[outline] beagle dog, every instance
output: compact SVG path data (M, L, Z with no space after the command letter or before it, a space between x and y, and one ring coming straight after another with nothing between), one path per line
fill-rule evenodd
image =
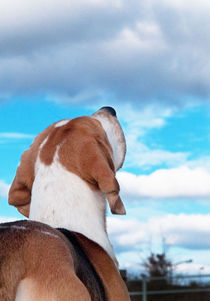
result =
M115 176L116 172L122 165L124 161L126 150L125 138L114 109L110 107L103 107L92 115L69 119L62 120L51 125L37 136L28 150L24 152L9 192L9 204L14 206L25 216L30 220L0 225L0 240L2 248L0 252L0 300L9 301L41 300L45 301L58 300L78 300L97 300L122 301L130 300L127 291L118 271L116 258L106 230L106 198L113 214L125 214L125 209L119 194L120 188ZM84 266L88 265L95 280L88 285L84 276L77 276L82 274L81 258L78 257L81 252L86 259ZM100 291L101 297L93 297L90 292ZM59 231L54 228L64 229Z

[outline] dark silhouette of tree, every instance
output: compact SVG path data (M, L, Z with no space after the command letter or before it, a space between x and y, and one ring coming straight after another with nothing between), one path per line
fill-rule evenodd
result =
M144 267L146 271L150 277L160 277L171 276L172 272L172 267L173 265L171 261L166 258L166 253L158 254L151 253L149 257L147 259L143 264Z
M148 293L147 298L148 301L205 301L210 300L210 292L199 292L199 287L200 288L210 288L210 281L202 284L198 282L184 283L178 283L173 281L173 263L167 258L165 248L162 253L157 254L151 253L143 263L143 266L145 270L145 274L141 274L141 278L146 277L146 282L143 282L142 279L136 279L131 281L127 281L127 285L130 292L135 292L139 290L143 283L146 283L146 289ZM171 294L159 294L158 292L164 291L168 291L185 290L194 289L198 290L196 293L187 292L183 293ZM141 296L137 296L133 295L135 296L131 296L131 301L137 301L141 300Z

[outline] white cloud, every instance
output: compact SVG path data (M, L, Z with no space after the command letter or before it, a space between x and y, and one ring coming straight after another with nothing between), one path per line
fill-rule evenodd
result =
M210 14L208 1L177 1L156 0L141 1L133 0L129 2L124 0L108 1L83 0L61 1L40 0L29 2L25 0L8 0L0 3L0 34L1 50L0 63L1 67L0 88L3 94L34 93L42 92L51 95L62 95L62 99L93 102L100 97L113 98L121 102L126 101L132 101L137 106L154 102L174 104L186 103L188 98L207 99L210 93L209 86L210 71L208 33ZM91 94L91 98L86 97Z
M130 219L122 220L115 217L108 217L108 232L115 247L118 252L136 251L140 251L144 246L150 244L161 245L161 244L164 237L166 245L173 247L179 247L193 250L205 250L210 249L210 242L209 238L210 228L210 214L203 215L199 214L194 214L190 215L182 214L177 215L169 214L164 216L151 218L145 222L141 222L136 219Z
M4 181L0 180L0 197L6 198L8 195L9 190L10 186L11 185L6 184Z
M208 257L210 246L209 236L210 230L210 214L190 214L192 215L182 214L177 215L171 214L167 214L162 216L151 218L145 221L140 221L136 219L131 219L127 218L123 219L112 217L108 217L108 232L112 243L116 252L122 268L127 268L129 271L134 272L139 275L143 271L142 264L150 254L150 252L158 253L163 252L163 240L167 250L167 255L173 264L182 262L186 260L192 259L194 262L186 264L184 263L174 266L174 273L193 274L207 274L210 270ZM141 209L139 206L139 213Z
M17 218L13 217L6 217L0 216L0 223L12 222L17 220Z
M149 147L146 145L145 138L150 132L152 130L157 130L162 128L167 125L168 120L177 112L173 107L169 108L165 108L161 106L155 105L151 105L143 107L139 109L134 108L132 105L127 103L128 104L121 104L116 106L117 113L122 121L123 126L125 131L127 147L127 153L125 162L124 167L131 167L135 168L148 169L155 166L159 166L163 164L166 166L172 167L180 165L185 163L190 153L178 152L173 152L162 149L159 145L153 145ZM110 102L109 105L113 105Z
M12 139L30 139L34 138L34 135L22 133L12 132L0 132L0 140L1 138Z
M169 167L177 166L181 165L186 162L187 158L189 157L189 153L179 152L172 152L162 149L152 149L145 145L145 144L138 142L134 142L132 143L132 147L129 148L130 143L129 139L132 137L126 136L128 141L128 146L129 152L126 158L125 167L131 167L135 168L148 169L154 166L158 166L163 164Z
M200 156L202 157L195 159L197 160L190 160L187 162L187 166L192 169L199 168L203 168L207 170L209 173L210 171L210 156Z
M199 263L199 261L196 263L193 262L189 264L187 263L178 265L176 269L173 271L179 275L187 275L185 274L192 275L200 275L204 274L205 275L209 275L210 273L210 265ZM201 276L196 279L190 278L188 278L189 281L193 281L195 280L199 282L201 281ZM203 278L203 280L209 280L209 276L207 279ZM200 257L200 262L202 262L202 260ZM208 257L208 254L204 254L207 255Z
M205 168L199 167L193 169L186 166L181 166L181 167L169 169L161 169L154 172L148 175L143 175L137 176L131 173L125 172L119 172L117 176L121 187L122 194L124 194L128 197L131 197L136 199L147 198L152 198L156 199L161 198L182 198L184 197L193 199L194 198L210 198L210 174Z
M147 106L141 107L141 109L137 108L130 103L121 103L116 105L117 113L126 125L126 131L128 135L134 136L136 141L140 136L142 136L150 130L154 129L158 129L163 127L167 124L167 120L176 112L175 108L171 107L172 108L166 108L162 106L158 105L151 104ZM108 104L112 106L112 101Z

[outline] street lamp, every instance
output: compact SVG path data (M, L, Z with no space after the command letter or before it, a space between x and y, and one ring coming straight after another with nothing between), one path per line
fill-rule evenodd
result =
M187 260L185 260L177 262L173 264L173 267L181 264L187 263L191 263L194 261L191 259Z
M175 270L177 266L185 263L191 263L194 261L191 259L187 259L189 260L184 260L176 262L177 263L172 264L172 273L174 269ZM177 280L178 282L178 279Z

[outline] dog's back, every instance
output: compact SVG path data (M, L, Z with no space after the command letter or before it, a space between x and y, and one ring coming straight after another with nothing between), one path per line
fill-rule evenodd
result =
M97 289L97 293L94 298L90 297L88 290L79 278L76 271L80 271L80 261L83 255L77 256L72 243L66 241L60 232L43 224L35 222L23 221L19 222L0 224L0 300L3 301L35 301L39 300L46 301L57 300L62 301L73 300L107 300L103 297L99 296L100 290ZM95 281L91 289L94 290ZM83 264L87 265L83 258Z
M33 301L37 300L48 301L91 301L98 301L113 300L120 301L129 300L125 286L114 264L110 258L102 248L82 235L77 233L70 232L64 229L59 231L41 223L30 221L16 221L18 222L0 224L0 301Z

